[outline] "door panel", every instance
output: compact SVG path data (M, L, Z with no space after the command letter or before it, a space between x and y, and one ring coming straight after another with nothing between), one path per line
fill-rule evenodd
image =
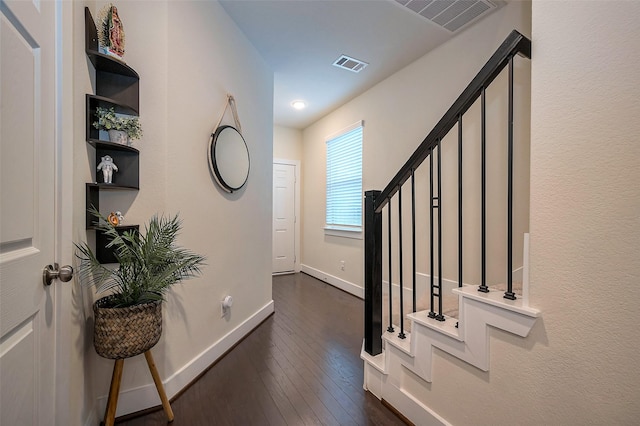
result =
M0 425L36 425L38 416L34 412L32 406L37 403L36 393L37 385L35 368L23 368L11 369L5 368L5 364L14 366L23 364L35 366L39 364L35 358L37 341L36 332L37 327L33 317L6 336L0 344L0 357L2 364L2 385L0 389L0 398L3 405L0 414Z
M34 112L36 108L36 64L39 60L39 50L30 45L15 26L3 14L0 26L0 36L3 60L1 65L3 102L2 115L2 128L1 132L3 141L19 141L19 143L3 144L0 163L2 203L12 207L3 209L0 224L2 231L2 243L12 242L30 246L33 233L33 197L26 196L33 193L35 180L34 151L36 129ZM5 105L4 99L11 99L11 105ZM5 57L11 58L8 62Z
M0 380L0 424L32 424L45 425L54 423L54 354L53 287L45 288L42 282L42 268L54 261L55 119L55 2L0 1L0 92L2 105L0 116Z

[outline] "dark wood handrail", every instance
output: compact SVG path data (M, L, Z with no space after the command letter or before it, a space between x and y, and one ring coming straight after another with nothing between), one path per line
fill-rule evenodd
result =
M380 213L384 207L398 190L398 188L410 178L411 174L427 157L429 153L436 145L439 139L443 138L458 122L458 117L466 112L480 96L482 88L488 86L507 65L511 57L516 54L531 59L531 41L516 30L513 30L458 98L444 115L382 192L376 199L375 206L375 212Z

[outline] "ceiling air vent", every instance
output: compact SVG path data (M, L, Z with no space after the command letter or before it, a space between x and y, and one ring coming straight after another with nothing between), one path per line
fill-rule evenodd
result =
M504 4L502 1L493 2L488 0L394 0L399 4L426 19L451 32L455 32L469 23L478 19L483 15L498 8Z
M359 60L345 55L341 55L333 64L334 66L351 71L357 73L366 67L368 63Z

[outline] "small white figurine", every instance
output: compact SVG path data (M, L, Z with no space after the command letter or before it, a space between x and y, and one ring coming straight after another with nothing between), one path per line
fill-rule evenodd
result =
M114 162L113 164L113 159L108 155L101 157L101 161L97 167L97 171L102 170L104 183L111 184L112 182L112 176L114 171L118 172L118 168Z

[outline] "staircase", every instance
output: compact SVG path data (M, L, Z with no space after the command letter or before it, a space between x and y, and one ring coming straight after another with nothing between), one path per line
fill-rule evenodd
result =
M365 333L361 357L364 361L364 388L391 405L414 424L439 425L449 423L427 406L433 378L432 360L436 348L483 371L489 371L490 349L489 326L523 337L528 335L541 312L528 305L528 235L517 212L522 212L522 206L514 206L517 182L528 181L528 168L522 170L514 159L514 150L522 149L523 141L514 141L514 60L517 55L530 60L532 42L514 29L385 188L365 192ZM499 105L495 92L504 88L489 88L504 69L507 73L506 117L488 117L487 94L490 90ZM487 136L488 119L506 129L504 137ZM479 137L464 140L463 123L479 128ZM497 183L488 175L503 166L505 181ZM481 162L478 175L470 176L469 157L475 161ZM496 248L495 235L504 233L504 245ZM505 156L491 147L496 144L503 144ZM514 248L514 242L522 241L522 250ZM453 268L457 279L448 279ZM496 218L505 220L496 226ZM514 271L514 259L520 264ZM457 132L457 148L454 142Z
M459 298L460 308L459 327L430 318L426 311L408 314L407 317L412 324L412 333L405 332L405 338L399 338L397 334L388 331L383 334L384 349L378 356L372 356L362 348L361 357L364 361L364 388L391 405L416 425L448 425L449 423L430 408L415 389L420 386L422 381L429 383L433 381L432 362L435 347L464 361L483 371L489 371L489 356L490 352L489 325L522 337L526 337L540 314L538 310L525 306L521 301L517 302L505 300L500 292L479 293L475 287L465 286L453 291ZM413 381L413 385L406 384Z

